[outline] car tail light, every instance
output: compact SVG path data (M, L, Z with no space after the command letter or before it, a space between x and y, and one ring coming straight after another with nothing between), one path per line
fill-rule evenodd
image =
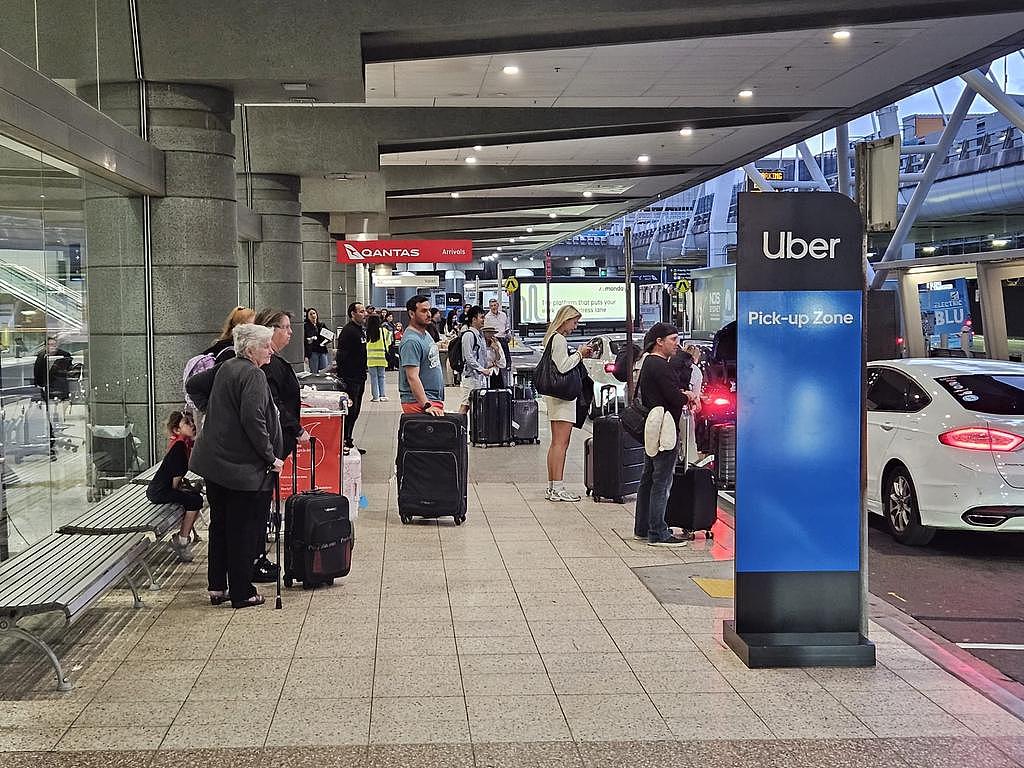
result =
M615 362L609 362L604 364L604 369L605 373L613 374L615 371Z
M1014 451L1024 445L1024 437L1005 431L988 427L961 427L940 434L938 439L942 444L957 448L969 450L1008 452Z

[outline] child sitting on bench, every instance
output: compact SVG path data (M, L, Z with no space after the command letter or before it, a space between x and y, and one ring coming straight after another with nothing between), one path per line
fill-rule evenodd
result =
M192 562L193 556L189 546L194 524L203 505L203 496L186 477L196 430L191 414L174 410L169 416L166 426L170 439L168 450L147 489L147 497L155 504L181 504L185 510L179 532L171 537L170 545L181 562Z

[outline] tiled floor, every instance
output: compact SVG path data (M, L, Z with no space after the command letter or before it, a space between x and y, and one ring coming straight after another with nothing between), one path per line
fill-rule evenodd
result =
M830 766L1007 766L1024 766L1024 725L877 626L871 627L880 663L875 669L747 670L721 642L721 621L729 615L729 601L704 598L689 604L660 604L633 569L669 564L693 567L731 557L731 530L720 522L716 539L672 552L633 542L630 505L544 502L544 445L473 450L469 520L458 529L448 520L403 526L396 515L392 472L397 405L366 403L356 437L369 450L363 462L369 508L360 512L353 573L331 589L285 591L283 609L231 610L206 603L203 553L192 566L165 563L165 589L145 595L146 607L135 612L123 591L111 594L56 645L76 689L57 694L47 667L30 650L0 647L0 766L481 766ZM567 476L573 486L581 476L582 435L575 435Z

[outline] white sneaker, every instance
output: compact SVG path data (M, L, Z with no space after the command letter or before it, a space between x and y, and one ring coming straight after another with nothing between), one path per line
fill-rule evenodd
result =
M378 402L379 400L378 398L374 398L372 397L370 401L371 402Z
M578 502L582 501L582 497L571 492L564 488L562 489L554 489L549 492L548 499L549 501L560 502Z
M383 396L379 398L380 403L381 402L388 402L389 400L390 399L386 396Z

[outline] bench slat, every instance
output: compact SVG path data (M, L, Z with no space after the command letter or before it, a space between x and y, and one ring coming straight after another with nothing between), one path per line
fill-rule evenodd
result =
M108 535L122 533L153 533L160 538L179 524L184 511L178 504L155 505L146 497L146 488L142 486L127 486L97 505L87 513L58 529L60 534L75 534Z
M103 537L54 534L15 558L0 565L0 612L20 616L57 610L63 611L67 622L72 623L82 611L98 599L108 587L124 576L126 572L142 558L149 546L149 541L138 533ZM60 552L63 560L45 562L40 556L55 555ZM31 553L32 557L22 559Z
M52 589L52 585L76 580L80 574L89 572L108 552L117 551L123 544L121 540L113 537L106 541L97 538L95 545L82 541L69 541L67 536L52 535L43 541L31 561L22 563L12 577L6 577L0 572L0 598L6 597L8 602L29 604L41 601L40 596ZM19 557L7 562L13 566L18 564L23 558Z

